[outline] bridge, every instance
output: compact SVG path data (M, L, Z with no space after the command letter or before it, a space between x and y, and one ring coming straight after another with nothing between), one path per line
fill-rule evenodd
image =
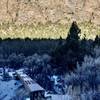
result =
M44 98L45 90L37 83L33 80L27 75L22 72L16 71L16 73L18 77L23 84L26 90L29 94L30 96L30 100L36 100L34 99L39 100L44 100Z

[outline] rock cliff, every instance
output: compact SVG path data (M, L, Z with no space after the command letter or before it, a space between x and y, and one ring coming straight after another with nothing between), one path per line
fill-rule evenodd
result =
M44 24L50 22L54 23L58 23L65 24L72 20L76 20L81 22L88 21L89 21L97 25L100 25L100 0L0 0L0 23L5 22L14 22L18 24L22 24L27 23L29 24L34 23L40 23Z

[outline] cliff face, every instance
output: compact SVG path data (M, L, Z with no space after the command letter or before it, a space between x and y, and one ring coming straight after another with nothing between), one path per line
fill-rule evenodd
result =
M23 23L42 23L44 24L48 22L57 23L65 24L72 20L73 19L83 22L84 21L90 21L94 23L95 24L100 25L100 0L0 0L0 23L3 22L13 22L11 21L18 23L18 24Z

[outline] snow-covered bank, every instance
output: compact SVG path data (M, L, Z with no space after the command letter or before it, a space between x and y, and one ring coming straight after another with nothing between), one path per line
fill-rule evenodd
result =
M52 94L51 96L52 100L74 100L70 97L72 96L66 95L56 95Z
M17 88L21 86L21 83L15 80L5 81L1 81L0 79L0 100L10 100L11 99L15 96Z

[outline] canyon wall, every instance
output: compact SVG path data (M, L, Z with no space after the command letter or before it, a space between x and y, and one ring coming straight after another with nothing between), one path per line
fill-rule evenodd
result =
M66 24L70 21L75 20L82 22L87 21L89 21L97 25L100 25L100 0L0 0L0 23L9 22L15 22L17 24L21 24L28 23L26 24L37 23L37 24L40 23L44 24L47 23L57 23Z

